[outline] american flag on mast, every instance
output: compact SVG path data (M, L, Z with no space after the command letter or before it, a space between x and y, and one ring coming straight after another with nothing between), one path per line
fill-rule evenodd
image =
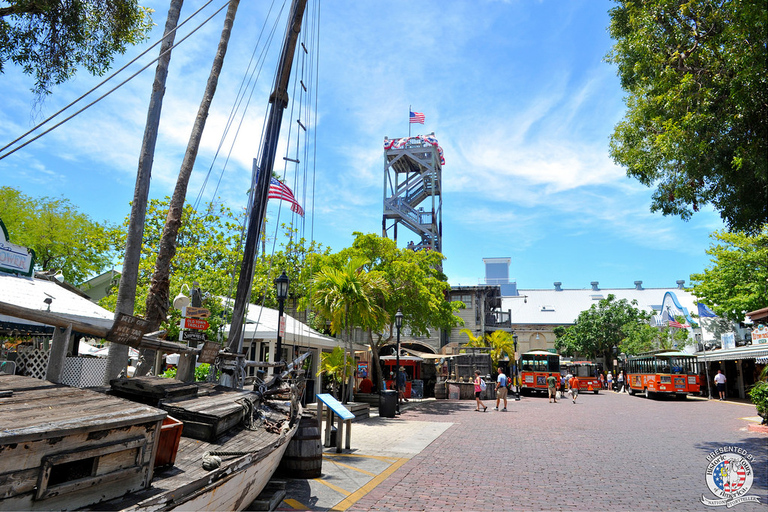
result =
M291 203L291 211L303 217L305 213L303 209L295 198L289 187L275 178L276 177L271 177L268 198L273 199L283 200Z
M682 324L673 319L670 319L668 323L669 327L675 327L679 329L685 328L689 328L690 326L687 322Z
M424 124L425 122L425 117L424 113L410 111L410 120L409 118L410 123L415 123Z

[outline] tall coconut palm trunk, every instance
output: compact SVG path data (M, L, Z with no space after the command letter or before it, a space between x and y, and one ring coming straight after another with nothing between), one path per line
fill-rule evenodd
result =
M139 160L136 184L126 242L126 247L116 306L116 315L121 313L133 315L135 306L135 298L149 187L162 105L172 48L183 0L171 0L164 32L164 38L162 43L151 95L141 152ZM128 346L111 343L103 384L108 385L110 379L115 378L125 365L128 358Z
M222 67L239 2L239 0L230 0L217 51L198 112L196 117L174 191L161 238L157 260L146 302L146 316L150 330L157 330L166 317L169 305L170 265L176 252L177 238L185 199L189 181L196 158L211 103L217 87L219 75ZM142 363L136 371L136 375L146 375L154 358L154 350L142 350Z

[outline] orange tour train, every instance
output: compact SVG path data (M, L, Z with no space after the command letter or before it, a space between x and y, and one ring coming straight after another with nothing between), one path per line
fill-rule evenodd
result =
M521 393L526 394L531 394L535 392L540 392L547 393L547 378L551 375L557 379L557 387L560 388L560 355L543 350L533 350L522 354L520 360L521 371L520 378Z
M684 399L690 394L699 394L700 387L697 356L679 351L659 350L631 357L627 360L626 373L629 383L629 394L641 393L647 398L658 396L667 396Z
M597 377L597 365L590 361L571 361L564 364L567 373L578 377L579 392L592 392L597 395L601 387L599 380Z

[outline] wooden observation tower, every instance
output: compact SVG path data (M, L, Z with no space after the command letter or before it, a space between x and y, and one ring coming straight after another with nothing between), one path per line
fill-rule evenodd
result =
M384 187L382 231L383 236L391 238L397 242L399 224L415 234L415 239L408 242L407 247L414 250L434 250L442 253L442 214L441 175L444 162L441 150L433 133L429 135L419 135L398 139L385 138Z

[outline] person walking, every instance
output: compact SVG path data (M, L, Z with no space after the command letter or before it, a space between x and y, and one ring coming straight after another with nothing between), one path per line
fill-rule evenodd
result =
M613 385L613 377L611 371L608 371L606 379L606 389L611 390L613 390L612 383Z
M500 366L498 369L498 374L496 384L496 405L495 410L499 410L500 401L503 400L504 407L503 407L502 411L507 411L507 383L508 379L506 375L504 374L503 370Z
M397 387L399 403L409 402L405 396L406 386L406 373L404 367L400 367L396 377L396 387Z
M617 377L617 382L616 387L619 393L621 393L625 392L624 373L625 372L621 371Z
M485 412L487 410L487 406L484 405L480 398L483 388L485 384L483 380L480 376L480 371L475 369L474 387L476 402L476 411L480 411L481 406L483 408L482 412Z
M556 396L556 390L557 380L554 376L550 374L547 378L548 392L550 403L557 403Z
M579 390L579 381L578 377L574 375L571 378L568 383L569 387L569 391L571 395L573 403L576 404L576 398L578 394Z
M719 369L714 379L719 395L719 400L722 401L726 398L726 379L725 375L721 372L723 371Z
M605 389L604 384L604 377L602 373L600 373L598 377L599 382L600 386L600 389Z

